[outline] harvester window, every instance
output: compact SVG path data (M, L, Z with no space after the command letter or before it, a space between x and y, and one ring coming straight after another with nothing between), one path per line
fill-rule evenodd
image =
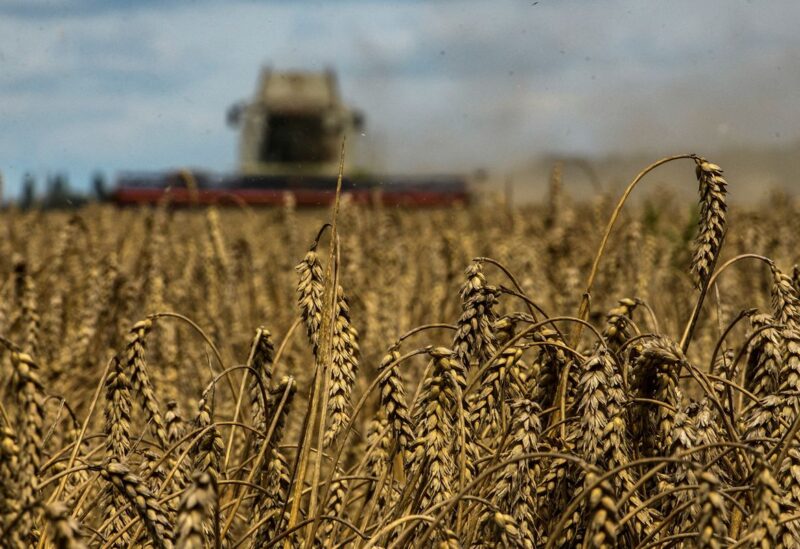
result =
M265 138L262 143L261 157L263 162L308 162L312 163L329 161L325 139L322 116L287 114L271 114L265 128Z

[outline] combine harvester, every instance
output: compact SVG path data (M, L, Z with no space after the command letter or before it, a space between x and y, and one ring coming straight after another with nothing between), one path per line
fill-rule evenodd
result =
M364 120L360 113L348 108L341 100L335 74L329 70L323 73L301 72L278 72L264 69L253 101L235 104L228 112L229 125L240 128L239 173L218 175L194 170L148 173L124 173L118 176L111 198L117 205L138 205L155 204L163 200L177 206L221 204L278 205L293 199L298 206L326 206L334 200L342 143L353 144L352 133L362 131ZM468 202L470 197L466 177L457 175L419 176L365 176L343 178L342 189L355 203L394 206L451 206ZM351 155L347 150L344 157L347 163ZM345 173L351 172L346 164Z

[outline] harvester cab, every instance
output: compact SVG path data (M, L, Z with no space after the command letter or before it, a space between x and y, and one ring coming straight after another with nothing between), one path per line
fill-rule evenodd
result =
M263 68L253 100L240 102L231 107L228 112L228 124L240 128L239 159L240 173L247 175L335 175L338 170L342 142L349 134L361 130L365 121L360 112L350 109L342 102L335 72L328 70L322 72L279 71ZM352 156L345 151L345 162ZM352 138L345 143L352 143Z

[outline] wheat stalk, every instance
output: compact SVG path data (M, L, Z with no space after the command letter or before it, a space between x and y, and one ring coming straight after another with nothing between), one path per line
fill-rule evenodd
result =
M193 476L189 485L180 502L173 536L176 541L175 545L176 549L201 549L206 547L203 526L208 519L217 498L218 488L215 477L208 473L198 471Z
M609 549L616 546L617 534L617 507L615 502L611 485L608 481L597 482L599 477L589 472L586 476L585 483L589 486L596 485L589 493L588 507L589 519L584 544L584 548Z
M79 524L75 519L70 516L69 510L65 504L60 502L56 502L45 506L44 511L44 516L49 526L51 539L57 549L88 549L88 545L82 539L83 535Z
M645 447L668 455L672 444L672 430L675 411L680 405L682 394L677 383L679 371L686 362L685 356L676 343L665 337L658 337L645 341L633 366L631 384L637 396L653 399L664 403L668 406L659 406L654 409L650 408L644 412L645 416L642 421L646 430L642 435L646 440L642 442Z
M697 495L699 511L696 517L696 528L698 532L697 541L698 547L713 549L721 548L728 531L726 518L727 514L725 500L719 492L720 482L714 474L709 472L704 472L699 475L699 487Z
M406 400L405 390L399 368L398 362L401 356L399 350L399 344L394 344L382 359L378 368L377 373L381 381L379 387L381 407L391 428L393 440L397 447L397 451L406 463L414 449L414 427Z
M780 331L775 325L779 323L769 315L763 314L757 314L750 318L754 336L750 343L748 350L748 359L744 387L759 397L771 395L778 389L780 380L780 369L782 364L781 335Z
M727 208L726 201L727 183L722 174L722 169L699 156L696 160L696 174L699 184L700 206L700 218L691 265L691 271L698 287L703 287L708 281L714 268L726 230L726 216Z
M763 467L757 474L755 481L754 503L752 512L747 523L746 535L754 546L763 548L772 547L791 547L793 540L789 537L785 527L781 523L783 516L783 511L781 501L781 490L774 478L767 467Z
M0 506L0 522L3 532L7 532L20 512L22 507L16 483L19 455L19 449L13 429L9 426L3 425L0 429L0 458ZM12 532L10 536L12 542L22 544L19 533Z
M198 404L198 411L194 422L195 428L205 430L204 434L193 448L191 453L193 460L193 473L206 473L211 477L214 484L218 485L220 476L220 461L225 449L222 437L214 423L212 406L214 393L210 392L203 394ZM203 524L206 540L208 544L216 545L220 537L220 531L219 502L215 500L211 502L208 518Z
M166 511L147 487L140 477L132 473L126 465L117 461L111 461L100 468L100 475L134 510L144 524L153 546L159 549L169 549L173 547L171 536L172 529Z
M165 448L168 444L168 436L165 422L161 413L159 405L147 371L145 356L146 337L152 329L152 320L146 319L136 323L130 331L124 354L125 359L124 367L129 374L132 389L140 398L153 434L161 446Z
M357 375L360 350L358 342L358 334L350 320L350 309L343 290L340 285L337 291L334 317L330 374L328 389L328 412L329 425L324 436L324 446L330 446L336 437L348 422L350 418L349 411L351 404L350 399Z
M419 509L425 509L429 506L441 503L452 496L452 482L455 467L452 451L452 444L455 431L453 412L457 405L457 400L452 387L451 374L455 367L456 358L452 350L437 347L429 352L433 362L433 368L430 376L425 379L414 414L415 422L417 426L417 454L415 458L416 466L426 470L427 484L420 487L421 491Z
M299 281L297 289L298 297L298 303L303 321L306 327L307 334L315 356L319 353L318 349L322 319L324 284L322 267L315 246L309 250L301 263L297 265L296 270L299 275Z
M36 502L39 482L39 476L44 451L43 442L43 433L45 413L43 397L43 390L38 373L39 368L29 354L16 350L12 352L13 376L13 383L16 395L18 410L16 429L18 439L17 466L14 485L19 492L17 496L19 503L20 515L16 529L25 537L32 535L33 521L30 509Z
M458 360L466 370L470 370L470 362L473 357L478 358L479 362L483 362L494 354L496 349L496 341L492 329L495 320L495 316L492 310L496 299L496 290L488 286L482 268L482 263L477 261L470 264L465 271L466 280L461 288L462 312L458 322L458 329L454 337L452 348Z

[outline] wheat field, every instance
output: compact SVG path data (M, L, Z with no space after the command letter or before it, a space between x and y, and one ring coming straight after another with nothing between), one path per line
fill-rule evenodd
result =
M796 547L800 542L800 276L796 268L800 223L790 200L776 195L759 208L726 207L727 175L735 195L736 178L700 156L680 155L649 166L628 188L651 198L623 204L610 194L576 202L555 169L548 192L537 206L517 207L490 200L457 209L411 211L354 206L345 195L333 210L297 211L288 195L283 209L255 210L238 207L174 210L167 205L137 211L98 204L67 212L5 211L0 226L0 397L0 544L5 547L110 548L377 547ZM685 182L699 189L698 204L685 204L647 189L647 172L668 160L686 164Z

